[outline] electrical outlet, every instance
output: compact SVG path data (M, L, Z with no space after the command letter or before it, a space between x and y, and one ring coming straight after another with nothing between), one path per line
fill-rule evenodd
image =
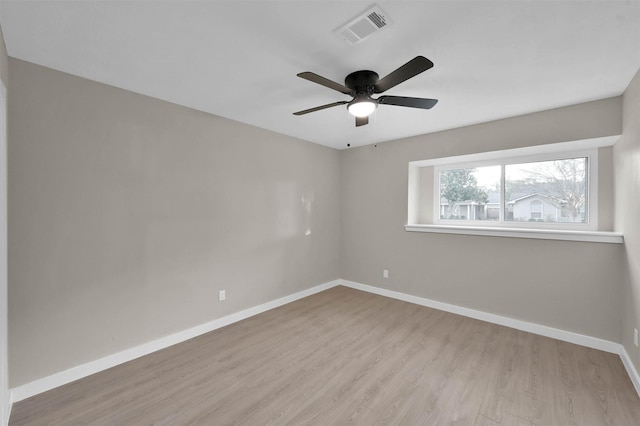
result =
M226 290L220 290L219 293L219 301L224 301L226 298Z
M637 348L639 344L639 342L638 329L634 328L634 344Z
M388 278L389 276L389 271L387 269L383 269L383 278Z

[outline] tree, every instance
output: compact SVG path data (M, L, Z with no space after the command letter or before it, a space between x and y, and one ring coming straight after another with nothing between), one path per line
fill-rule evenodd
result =
M447 218L452 218L455 208L460 202L467 201L474 201L480 203L484 203L488 202L488 195L486 191L479 187L477 180L474 174L474 169L455 169L440 172L440 196L448 201L448 213Z
M533 163L527 172L529 179L536 184L540 188L537 192L548 197L556 203L562 210L568 214L572 222L576 222L583 210L586 202L586 158L575 158L573 159L566 159Z

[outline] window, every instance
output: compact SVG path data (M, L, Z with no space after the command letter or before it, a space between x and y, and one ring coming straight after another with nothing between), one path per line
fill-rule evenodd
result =
M556 223L580 223L585 224L589 222L588 211L588 156L573 158L566 158L518 164L505 165L505 195L506 201L505 220L512 221L526 221Z
M583 241L622 242L622 234L612 232L612 202L613 180L612 147L619 135L585 140L542 145L409 162L408 213L405 229L409 231L502 236L525 238L565 239Z
M538 220L542 220L543 216L543 205L542 201L535 199L531 201L530 206L530 220L534 221Z
M436 185L434 192L434 204L439 205L435 223L464 223L476 225L527 227L558 227L566 229L596 229L597 224L590 220L589 175L597 172L589 168L590 160L597 161L597 150L569 152L523 157L506 158L474 164L454 164L435 167ZM595 194L595 185L591 190Z
M501 170L500 166L491 166L487 167L443 169L439 171L439 216L440 220L479 221L494 221L499 220Z
M407 220L405 231L437 233L613 243L621 243L625 240L620 232L613 232L613 177L612 146L619 139L619 135L591 139L440 158L409 162Z

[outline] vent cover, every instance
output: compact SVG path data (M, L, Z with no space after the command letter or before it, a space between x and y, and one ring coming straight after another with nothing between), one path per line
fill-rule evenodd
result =
M379 31L385 28L391 24L391 22L386 14L377 6L374 6L343 26L333 32L352 46L363 41L374 33Z

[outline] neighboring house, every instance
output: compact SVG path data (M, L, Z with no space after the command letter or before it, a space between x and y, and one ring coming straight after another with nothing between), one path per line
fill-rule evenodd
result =
M562 221L562 206L546 196L535 193L521 196L508 201L507 206L506 219L516 221L533 221L556 222Z
M465 220L485 220L485 205L472 201L467 201L456 203L454 206L450 216L449 215L449 206L447 200L442 200L440 207L440 219Z
M469 200L461 202L455 204L451 217L448 216L449 212L449 205L447 200L442 197L440 204L440 219L467 220L499 220L500 202L499 198L500 194L496 192L488 193L488 203L481 203Z
M509 199L506 204L506 212L505 221L533 221L556 222L578 222L583 221L585 216L584 207L580 210L577 218L572 219L561 203L556 202L549 197L536 193L515 193L510 195ZM440 208L440 218L458 220L499 220L500 212L500 194L496 192L489 192L487 203L479 203L475 201L467 201L456 203L450 218L449 215L449 206L446 199L441 199Z
M529 194L521 197L512 197L512 200L508 202L507 212L508 220L523 221L567 222L573 222L577 223L584 222L586 218L586 212L584 204L579 208L575 217L573 217L563 201L557 202L548 197L538 194Z

